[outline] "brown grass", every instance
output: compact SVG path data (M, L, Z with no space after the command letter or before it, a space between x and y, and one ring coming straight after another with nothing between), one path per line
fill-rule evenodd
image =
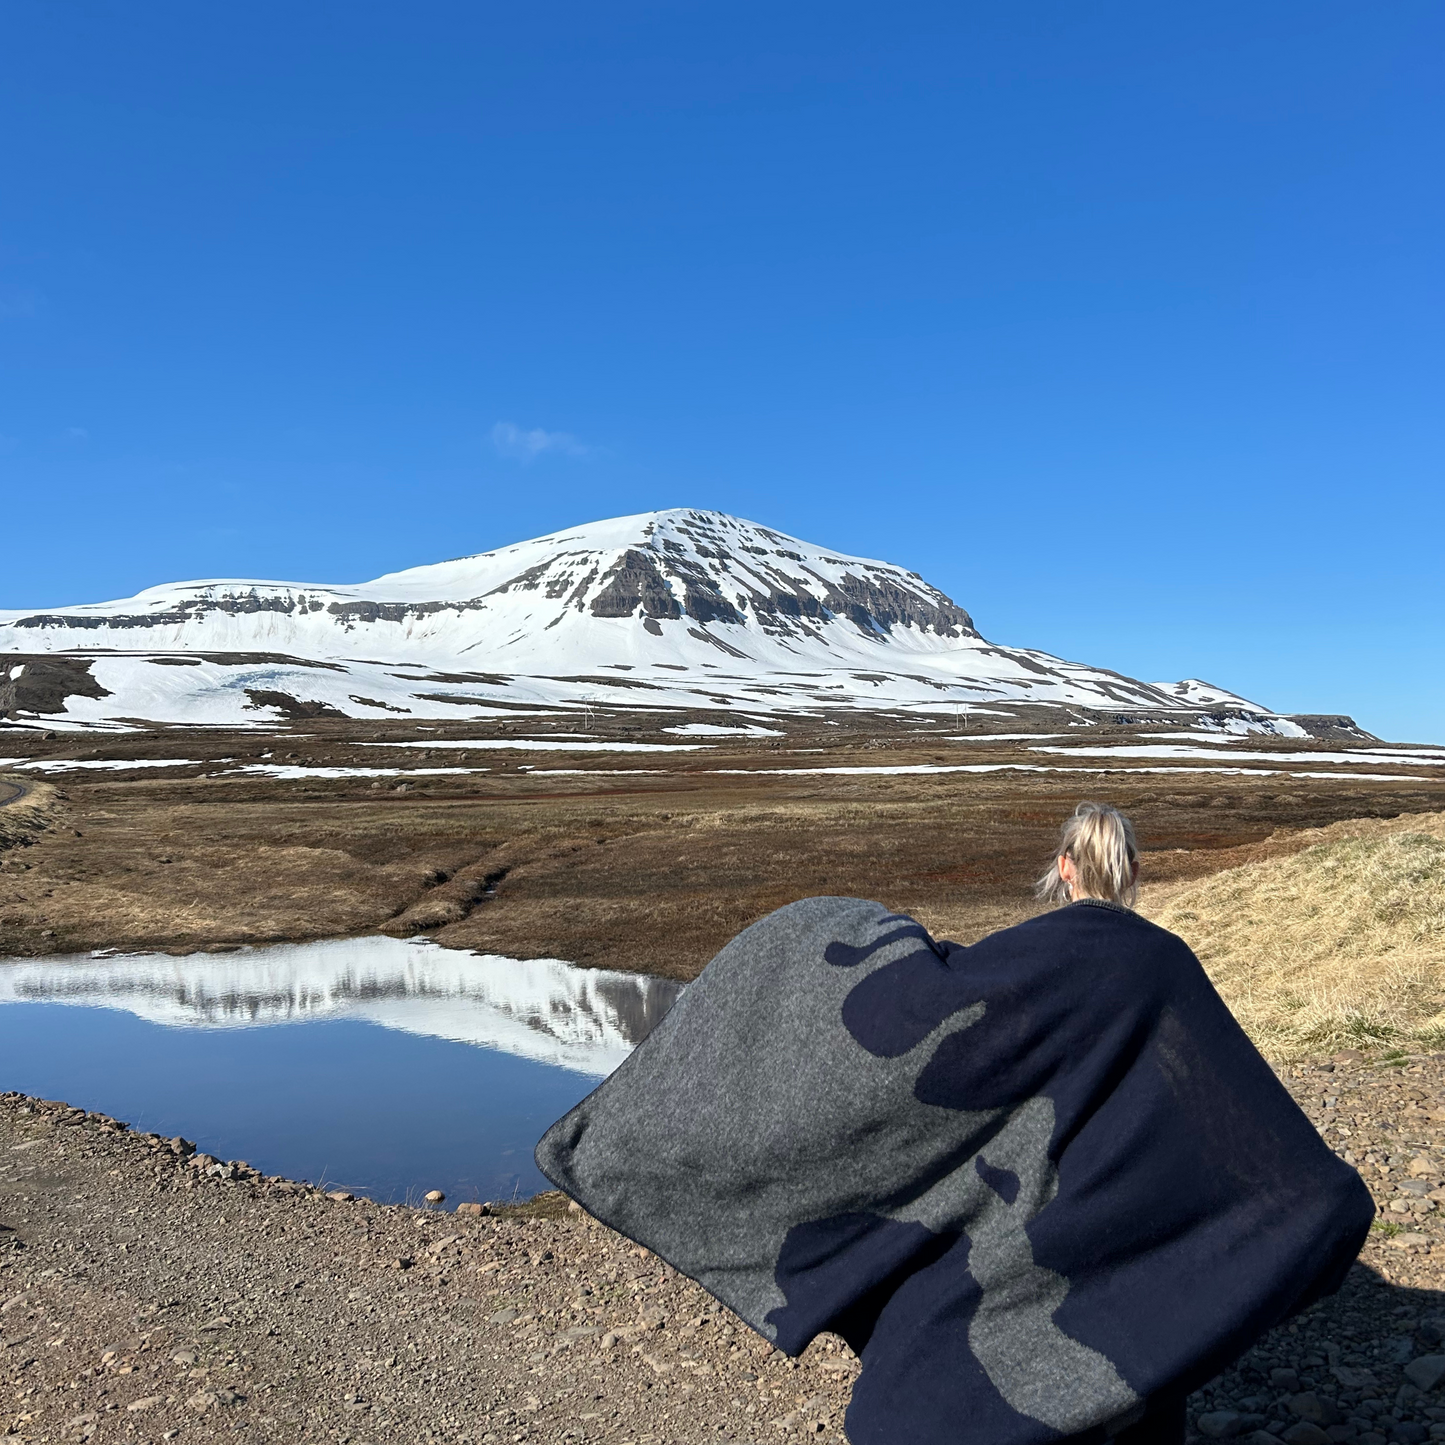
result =
M1304 836L1307 846L1293 855L1231 868L1203 879L1158 885L1147 890L1140 911L1190 942L1231 1009L1267 1056L1279 1061L1340 1046L1370 1046L1412 1040L1436 1047L1445 1042L1445 812L1339 823Z
M28 844L57 817L60 807L57 791L52 785L33 779L4 774L0 776L0 798L10 799L17 788L23 790L23 795L0 805L0 850Z

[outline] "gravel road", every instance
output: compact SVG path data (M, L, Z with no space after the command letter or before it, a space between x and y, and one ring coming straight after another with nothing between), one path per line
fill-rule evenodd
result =
M534 1208L484 1217L337 1198L141 1134L100 1116L11 1094L0 1096L0 1431L6 1442L113 1441L444 1442L775 1442L790 1438L842 1439L842 1415L858 1364L841 1342L825 1336L799 1362L786 1359L655 1257L545 1195ZM1445 1174L1445 1059L1340 1057L1286 1070L1286 1082L1335 1147L1358 1163L1380 1202L1380 1225L1341 1293L1275 1333L1191 1401L1191 1434L1263 1445L1411 1445L1445 1437L1445 1233L1438 1224Z

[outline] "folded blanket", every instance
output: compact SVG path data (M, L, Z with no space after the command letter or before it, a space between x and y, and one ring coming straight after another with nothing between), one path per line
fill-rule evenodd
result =
M1120 906L1081 901L965 947L935 942L917 922L856 898L810 898L766 917L729 942L622 1067L543 1136L535 1155L544 1174L591 1213L695 1279L780 1349L796 1355L823 1329L840 1333L863 1358L846 1423L853 1445L987 1438L994 1445L1047 1441L1099 1427L1098 1438L1138 1419L1149 1396L1197 1387L1288 1315L1338 1286L1373 1220L1373 1204L1359 1177L1326 1146L1243 1033L1183 941Z

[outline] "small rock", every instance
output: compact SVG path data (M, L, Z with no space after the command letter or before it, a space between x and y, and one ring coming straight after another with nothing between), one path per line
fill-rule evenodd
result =
M1245 1438L1245 1445L1284 1445L1279 1437L1264 1429L1257 1429Z
M1330 1438L1323 1428L1313 1423L1301 1420L1282 1433L1282 1439L1286 1445L1331 1445Z
M430 1204L439 1204L445 1201L446 1196L443 1191L433 1189L426 1193L424 1197L425 1201Z
M1287 1407L1298 1419L1323 1427L1338 1423L1342 1416L1333 1401L1322 1398L1312 1391L1295 1394L1287 1402Z
M490 1211L489 1206L483 1203L465 1202L456 1206L455 1213L479 1217L488 1215Z
M1367 1369L1342 1365L1331 1366L1331 1373L1339 1384L1346 1390L1356 1390L1375 1387L1377 1383L1376 1377Z
M164 1402L164 1395L153 1395L137 1399L126 1406L127 1412L139 1412L153 1407Z
M1441 1172L1436 1163L1427 1156L1417 1155L1409 1162L1408 1171L1411 1176L1425 1178L1438 1178Z
M1405 1250L1430 1245L1430 1236L1417 1232L1411 1232L1407 1231L1393 1237L1390 1242L1394 1247Z
M181 1366L190 1367L195 1365L198 1359L196 1352L182 1349L176 1352L171 1356L172 1363Z
M620 1336L611 1330L601 1335L600 1344L603 1349L610 1349L614 1347L619 1343Z
M187 1407L199 1413L203 1413L218 1404L218 1397L216 1392L208 1390L200 1390L186 1400Z
M1395 1439L1405 1445L1423 1445L1429 1437L1429 1426L1419 1422L1397 1422L1394 1429Z
M517 1317L519 1311L513 1308L506 1308L496 1312L489 1318L489 1323L493 1325L500 1325L509 1323Z
M1275 1390L1292 1395L1298 1393L1300 1381L1297 1372L1290 1368L1275 1368L1270 1371L1270 1378L1271 1384Z
M1445 1374L1445 1355L1426 1355L1415 1359L1405 1366L1403 1372L1406 1378L1421 1391L1427 1392L1435 1388Z
M1239 1413L1231 1410L1219 1410L1202 1414L1197 1421L1197 1427L1200 1433L1211 1439L1226 1439L1231 1438L1238 1433L1241 1417Z
M346 1190L336 1190L327 1192L327 1197L332 1200L339 1203L346 1202L352 1202L355 1196Z

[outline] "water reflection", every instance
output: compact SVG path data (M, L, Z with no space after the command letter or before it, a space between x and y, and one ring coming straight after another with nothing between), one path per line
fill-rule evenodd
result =
M447 950L429 942L373 937L253 948L230 954L61 956L0 963L0 1003L53 1003L124 1010L158 1025L194 1029L233 1029L338 1019L365 1021L396 1030L481 1046L598 1078L612 1072L668 1011L682 985L641 975L579 968L558 960L519 960Z
M667 1011L680 986L644 976L579 969L555 960L517 961L384 937L258 948L222 955L70 956L0 962L0 1086L110 1113L148 1131L184 1135L220 1158L245 1158L265 1172L337 1185L384 1200L412 1199L438 1187L452 1200L503 1199L546 1187L530 1156L541 1131L616 1067Z

